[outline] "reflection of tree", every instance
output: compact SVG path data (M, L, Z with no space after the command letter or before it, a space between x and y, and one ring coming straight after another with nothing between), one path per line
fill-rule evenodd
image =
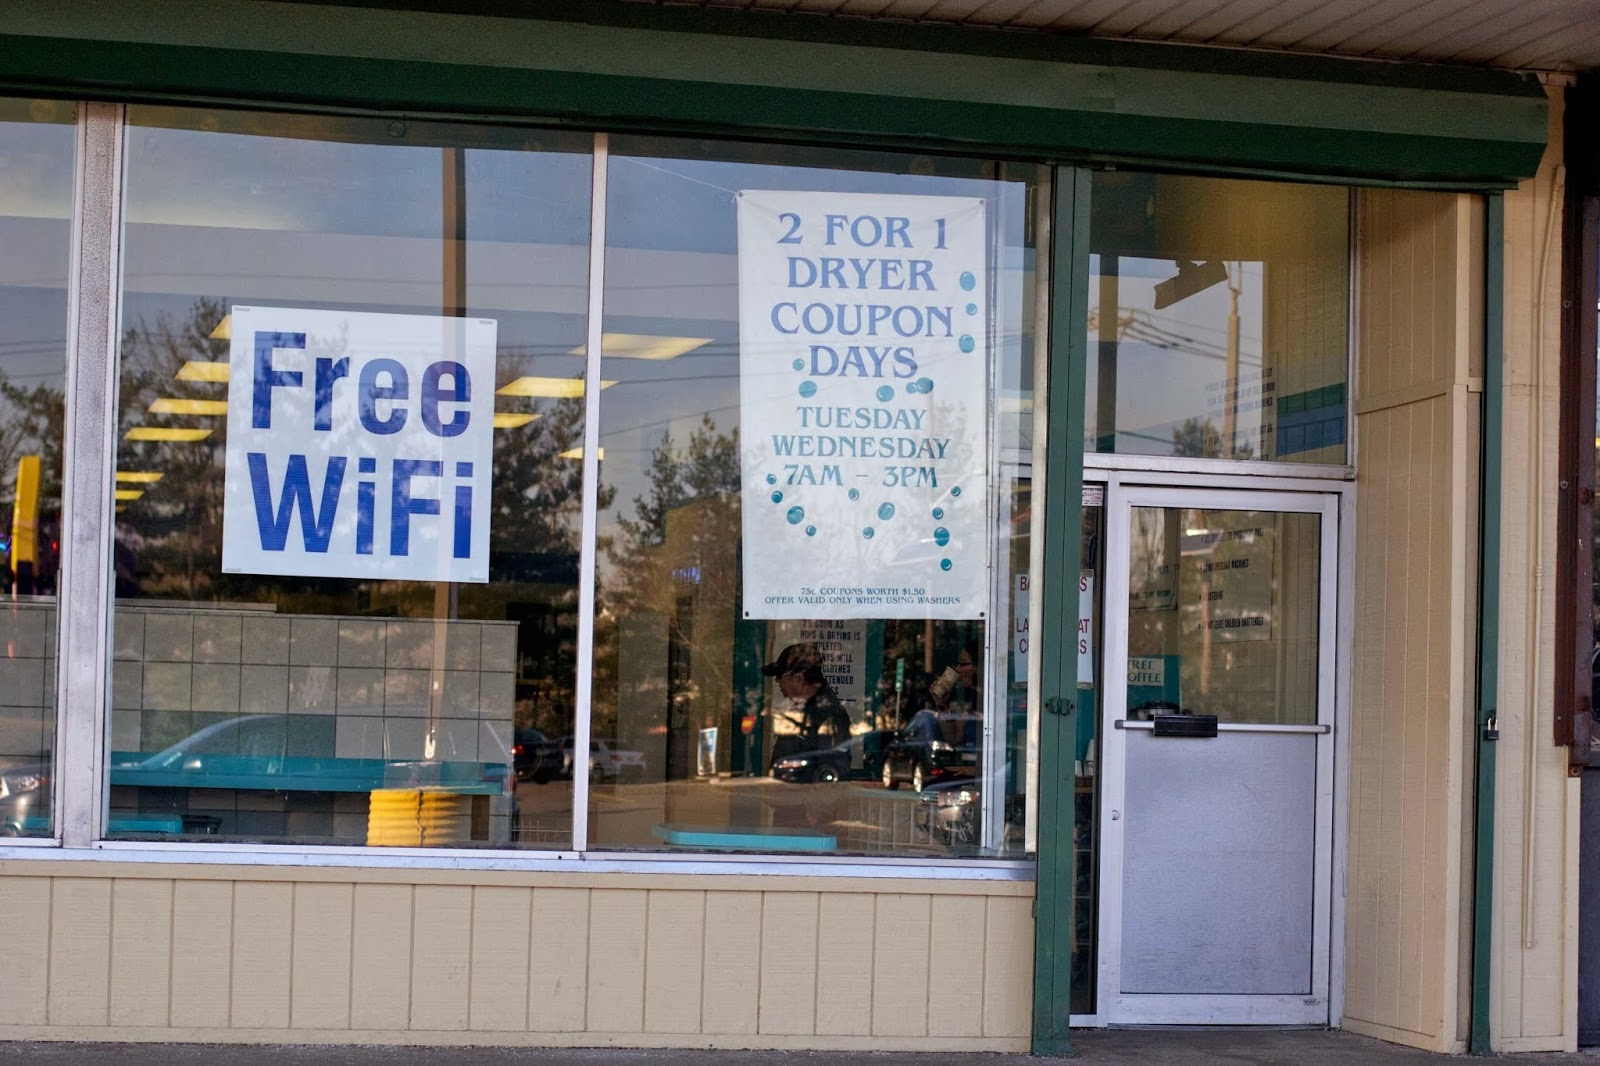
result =
M669 637L683 666L671 689L673 725L683 725L689 714L701 712L694 725L714 725L724 706L695 706L700 695L731 692L733 660L730 642L739 599L740 488L741 476L737 430L720 434L707 414L680 447L669 432L650 453L647 491L633 499L633 517L619 519L620 537L604 544L615 578L605 593L597 638L595 734L616 736L618 663L602 660L616 654L619 618L653 617L668 620Z
M1217 426L1205 417L1192 417L1175 426L1172 432L1174 456L1209 458L1216 458L1222 456L1222 436ZM1232 458L1239 459L1250 459L1255 457L1255 446L1247 440L1236 440Z
M55 591L55 556L47 544L53 538L47 531L57 528L61 508L65 404L63 391L44 383L28 387L17 385L0 372L0 525L0 534L8 543L11 535L19 460L26 455L40 456L37 519L39 556L34 573L33 592L49 594ZM9 552L0 552L0 588L9 588L12 580Z

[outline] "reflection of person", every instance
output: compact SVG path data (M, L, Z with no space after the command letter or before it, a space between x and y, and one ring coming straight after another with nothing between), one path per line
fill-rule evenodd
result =
M805 751L835 746L849 739L851 728L850 718L837 694L827 682L821 670L822 655L814 644L804 643L787 645L774 661L763 667L763 674L776 679L781 693L787 698L802 704L799 719L784 715L799 727Z
M970 713L981 713L982 705L980 688L981 676L981 649L977 641L967 641L963 645L954 666L946 668L931 686L930 690L938 707L947 711L964 710Z

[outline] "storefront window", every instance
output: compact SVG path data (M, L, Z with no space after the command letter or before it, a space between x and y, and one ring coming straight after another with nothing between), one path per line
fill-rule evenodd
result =
M1348 459L1349 192L1339 187L1118 172L1095 173L1092 192L1085 450L1154 456L1340 464Z
M600 437L601 486L589 836L599 848L686 848L912 856L1021 853L1023 779L1017 768L1027 701L1013 667L1011 590L1025 567L1026 505L999 460L1027 443L1022 368L1032 360L1030 204L1038 170L983 162L613 138L610 162ZM1015 394L1006 418L990 418L1002 382Z
M49 101L0 100L0 281L0 596L0 835L48 836L52 829L52 756L55 738L58 557L62 497L68 273L74 177L74 105Z
M564 847L570 844L581 501L583 378L591 141L587 136L383 121L133 107L129 113L116 503L114 635L109 768L109 836L349 844Z

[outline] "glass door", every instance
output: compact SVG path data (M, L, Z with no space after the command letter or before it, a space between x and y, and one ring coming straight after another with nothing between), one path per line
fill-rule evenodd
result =
M1108 507L1105 676L1102 715L1101 891L1099 973L1100 1015L1109 1024L1317 1024L1327 1022L1332 800L1337 499L1327 494L1132 488L1111 491Z

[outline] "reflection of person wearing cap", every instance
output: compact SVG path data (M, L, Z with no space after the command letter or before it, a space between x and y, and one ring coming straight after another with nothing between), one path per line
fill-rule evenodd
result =
M813 750L837 745L849 739L851 727L849 715L836 693L828 683L821 670L822 654L813 643L787 645L774 661L763 667L763 675L775 678L783 697L802 703L800 718L783 715L799 727L804 744L803 750Z

